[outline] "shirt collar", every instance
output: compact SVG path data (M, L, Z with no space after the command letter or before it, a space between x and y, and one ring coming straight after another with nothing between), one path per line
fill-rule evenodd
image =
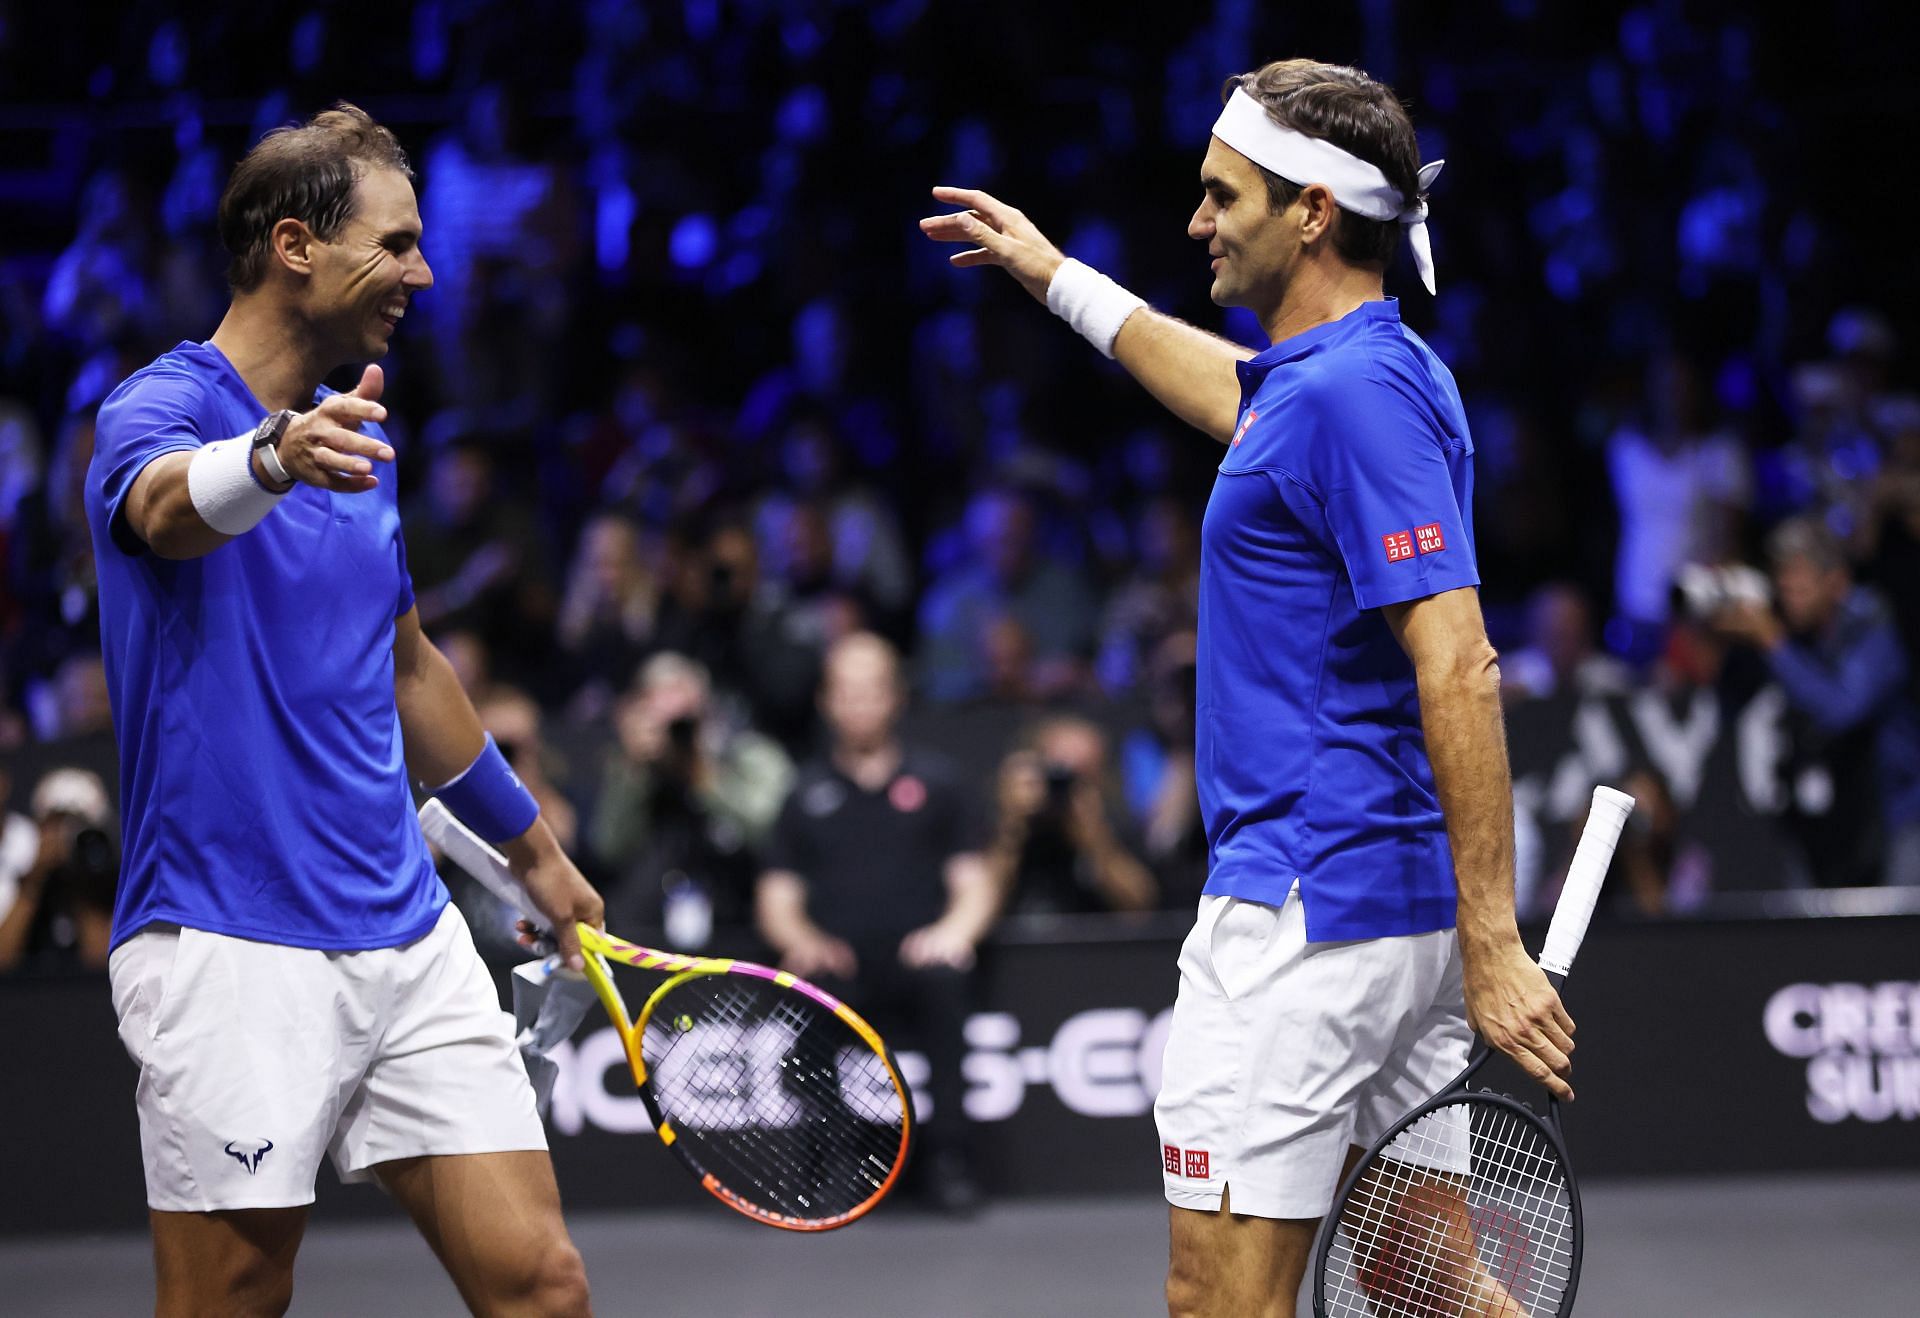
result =
M1275 343L1252 358L1238 364L1238 371L1243 379L1250 375L1263 376L1277 365L1304 356L1330 339L1374 321L1399 323L1399 300L1391 295L1381 299L1365 301L1341 318L1315 326Z

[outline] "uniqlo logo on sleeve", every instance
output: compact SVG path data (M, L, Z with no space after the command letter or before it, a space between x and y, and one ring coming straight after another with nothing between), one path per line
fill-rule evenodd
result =
M1415 528L1414 535L1418 553L1423 555L1438 552L1446 547L1441 527L1437 522Z
M1165 1172L1170 1175L1180 1175L1182 1167L1182 1151L1176 1146L1169 1144L1163 1146L1163 1164Z
M1411 559L1415 554L1411 533L1403 530L1382 537L1387 561L1391 563Z
M1207 1151L1190 1149L1185 1151L1185 1175L1190 1178L1201 1179L1209 1179L1209 1155Z

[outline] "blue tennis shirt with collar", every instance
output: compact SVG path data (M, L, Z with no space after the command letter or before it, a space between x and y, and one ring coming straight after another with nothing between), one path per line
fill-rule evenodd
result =
M1346 940L1422 933L1454 926L1458 891L1420 720L1414 670L1379 609L1478 582L1471 529L1472 447L1459 393L1449 370L1399 318L1398 302L1389 297L1283 341L1238 366L1242 408L1203 521L1198 646L1196 777L1209 846L1208 892L1279 905L1298 881L1310 941Z
M115 946L155 921L278 944L335 951L397 946L430 932L447 900L415 821L394 695L394 625L414 604L390 469L373 492L343 495L298 483L256 527L202 557L181 561L159 558L124 523L124 502L141 469L164 454L251 432L268 412L212 343L182 343L120 385L101 407L84 496L98 573L103 649L121 765L122 861L111 939Z

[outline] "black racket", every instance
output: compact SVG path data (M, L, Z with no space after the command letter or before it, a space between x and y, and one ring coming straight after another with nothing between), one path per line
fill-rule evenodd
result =
M1561 1133L1558 1104L1549 1093L1544 1117L1509 1095L1470 1085L1492 1051L1478 1040L1465 1069L1450 1085L1397 1122L1367 1153L1344 1182L1316 1242L1313 1297L1315 1318L1561 1318L1572 1313L1582 1256L1582 1216L1579 1194ZM1595 788L1590 814L1552 920L1540 964L1558 991L1581 944L1622 828L1635 803L1631 797L1605 786Z

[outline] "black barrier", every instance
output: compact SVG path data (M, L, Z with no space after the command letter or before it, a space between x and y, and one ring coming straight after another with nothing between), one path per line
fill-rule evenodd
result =
M1575 1106L1566 1114L1569 1143L1582 1174L1611 1176L1920 1166L1920 914L1596 925L1569 986L1569 1005L1579 1024ZM1046 940L1016 933L997 940L984 963L982 1010L971 1019L966 1072L985 1178L1002 1195L1155 1190L1160 1159L1149 1112L1174 984L1180 920L1140 927L1093 920L1055 928ZM103 979L68 977L0 981L0 1008L12 1046L1 1073L0 1230L12 1232L132 1229L144 1223L132 1066L119 1044ZM559 1180L572 1206L686 1205L707 1200L644 1130L645 1121L609 1029L586 1026L566 1054L551 1124ZM378 1193L341 1190L325 1172L317 1214L337 1218L385 1211ZM1898 894L1867 894L1864 904L1888 910ZM1832 895L1817 895L1811 909L1845 907Z

